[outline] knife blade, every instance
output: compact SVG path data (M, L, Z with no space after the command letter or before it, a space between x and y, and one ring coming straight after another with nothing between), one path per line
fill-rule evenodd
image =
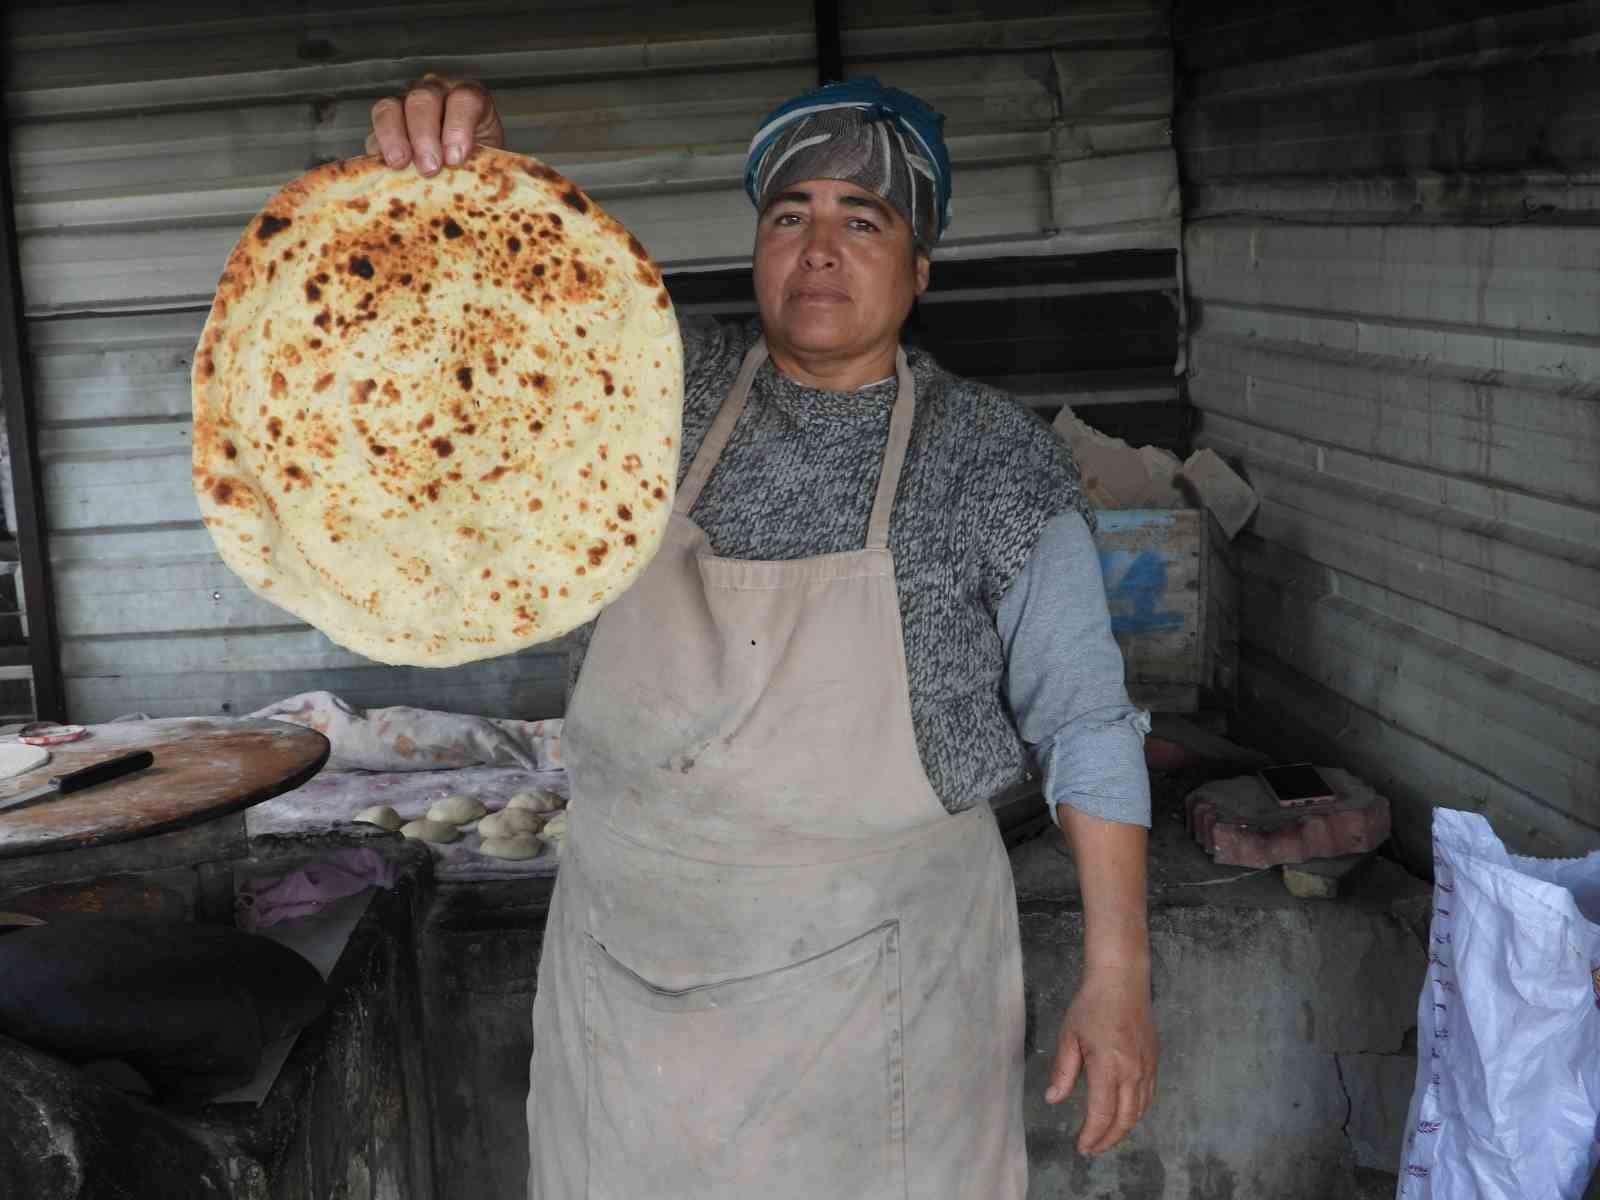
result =
M53 777L45 784L12 798L0 802L0 813L12 810L88 788L147 768L154 763L153 753L147 749L115 757L63 775Z

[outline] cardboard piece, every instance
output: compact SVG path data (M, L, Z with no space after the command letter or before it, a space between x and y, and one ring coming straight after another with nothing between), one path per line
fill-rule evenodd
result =
M1179 483L1188 485L1202 506L1210 512L1230 539L1235 538L1257 509L1259 501L1253 489L1215 452L1207 448L1196 451L1184 462L1178 476Z
M1069 407L1063 407L1052 427L1070 445L1086 495L1093 506L1101 510L1183 508L1201 507L1211 512L1231 541L1256 511L1258 501L1254 490L1213 450L1201 449L1182 462L1174 454L1156 446L1131 447L1126 441L1100 433L1076 416Z
M1181 465L1176 456L1158 447L1132 447L1125 441L1102 434L1075 416L1068 407L1063 409L1052 427L1071 447L1086 496L1095 507L1104 509L1165 508L1190 507L1189 501L1172 481Z

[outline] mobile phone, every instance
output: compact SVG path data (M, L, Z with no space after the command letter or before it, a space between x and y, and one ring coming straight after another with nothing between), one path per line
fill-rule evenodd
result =
M1280 806L1295 807L1336 799L1337 792L1311 763L1296 763L1262 768L1258 776Z

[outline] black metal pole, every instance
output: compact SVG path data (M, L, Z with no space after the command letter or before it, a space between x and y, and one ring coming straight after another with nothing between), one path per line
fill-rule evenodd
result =
M36 717L43 720L64 720L67 714L58 651L59 644L49 557L41 470L38 457L32 370L19 260L9 152L9 119L0 113L0 401L12 471L16 508L16 535L22 569L23 601L27 617L27 639ZM0 95L5 94L7 81L4 58L0 54Z
M843 80L844 74L839 16L839 6L836 0L815 0L814 11L817 51L818 83L824 84Z

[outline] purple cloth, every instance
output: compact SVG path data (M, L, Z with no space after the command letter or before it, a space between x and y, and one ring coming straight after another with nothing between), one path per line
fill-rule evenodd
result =
M398 876L397 865L370 849L357 848L335 851L283 876L245 880L238 886L236 900L236 922L239 928L249 931L266 928L284 921L317 914L330 902L353 895L375 886L392 891Z

